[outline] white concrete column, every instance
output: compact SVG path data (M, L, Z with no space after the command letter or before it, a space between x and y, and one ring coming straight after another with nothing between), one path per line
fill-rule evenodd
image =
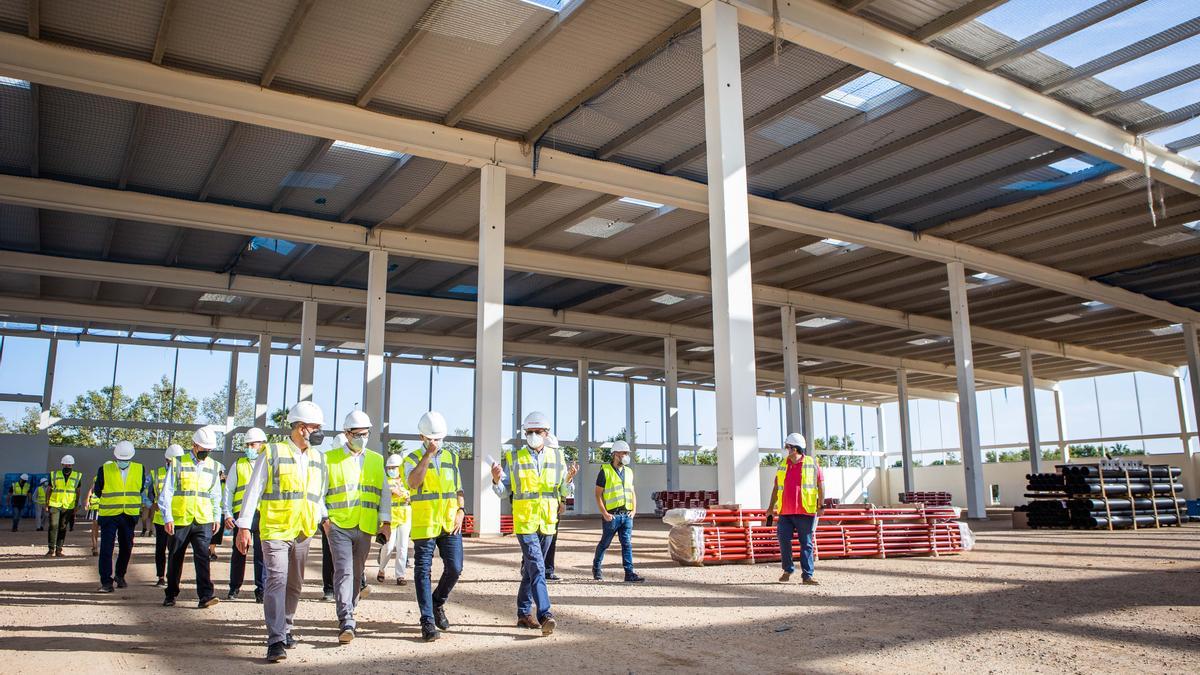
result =
M1196 323L1189 322L1182 325L1184 335L1188 372L1193 405L1192 414L1192 420L1198 420L1197 425L1198 431L1200 431L1200 339L1197 334L1198 327ZM1188 443L1188 455L1191 455L1191 444Z
M58 339L53 337L49 341L44 380L43 391L39 421L39 434L47 434L52 422L57 422L51 418L51 409L53 402L53 388L56 365Z
M638 450L641 441L636 432L637 426L634 403L634 385L632 380L626 379L626 408L625 412L626 420L626 439L631 448L631 460L635 462L638 460Z
M384 365L384 394L382 414L382 418L379 426L381 430L381 434L391 434L390 423L391 383L391 363L385 358ZM379 451L386 456L387 452L388 441L384 438L381 442Z
M677 339L673 337L664 338L664 353L665 419L666 473L666 490L671 491L679 490L679 424Z
M481 167L478 253L474 423L473 427L475 490L469 497L469 510L474 514L476 531L480 535L498 535L500 528L500 501L491 490L491 469L485 459L489 454L498 459L503 436L501 413L503 370L505 202L506 173L504 168L494 165ZM519 402L514 401L514 408L519 408Z
M718 455L718 488L722 504L740 504L744 509L762 507L758 463L756 385L750 245L738 18L735 6L714 0L701 8L702 46L708 187L716 401L716 428Z
M299 367L299 401L311 401L313 397L313 385L315 362L315 350L318 303L314 301L303 301L302 306L301 333ZM334 424L332 428L337 428L340 424Z
M1031 351L1025 347L1021 352L1021 361L1023 380L1023 393L1026 422L1026 428L1030 454L1031 473L1041 473L1040 444L1040 438L1037 414L1036 394Z
M518 365L514 367L513 388L512 427L512 433L511 438L520 439L522 436L522 431L523 413L522 409L523 389L522 367Z
M803 423L800 405L798 361L796 346L796 333L795 308L789 305L781 307L781 324L783 348L784 397L786 428L786 433L799 432ZM807 428L802 433L807 434Z
M800 414L801 432L811 447L815 440L815 431L813 407L813 403L809 386L802 377L799 386L799 398Z
M228 382L226 406L226 419L224 427L224 436L223 453L227 458L233 449L233 435L232 431L236 425L236 408L238 389L238 352L233 350L230 354L230 363L228 373Z
M259 335L258 355L256 376L255 417L255 426L265 429L269 427L269 410L268 403L271 348L272 338L270 334L263 333Z
M383 417L384 383L384 354L388 265L388 254L386 250L373 250L369 252L368 271L367 304L365 334L363 411L370 417L373 425L368 441L368 448L382 448L380 422ZM326 428L340 429L341 420L326 419Z
M1187 400L1185 379L1180 374L1173 378L1174 382L1174 389L1176 398L1178 421L1180 433L1180 438L1183 449L1184 455L1191 455L1191 444L1188 432Z
M581 468L575 479L575 501L574 514L582 514L589 504L590 492L586 489L588 484L583 469L587 464L589 459L590 411L589 399L590 395L589 378L589 360L585 358L579 358L577 364L577 384L578 390L577 408L578 424L576 446L578 453L577 460Z
M964 267L960 262L947 263L952 327L959 398L959 420L961 447L963 456L969 518L986 518L986 509L981 456L973 356Z
M898 413L902 460L902 472L905 492L915 491L915 484L909 403L907 388L907 371L903 369L898 369L897 375Z
M1057 384L1053 389L1057 432L1059 440L1059 447L1062 463L1070 463L1070 458L1069 449L1067 441L1068 437L1065 406L1061 389Z

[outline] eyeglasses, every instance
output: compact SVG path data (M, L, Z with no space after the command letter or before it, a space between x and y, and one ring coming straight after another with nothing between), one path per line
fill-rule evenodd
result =
M546 435L550 432L546 429L529 429L524 432L528 435Z

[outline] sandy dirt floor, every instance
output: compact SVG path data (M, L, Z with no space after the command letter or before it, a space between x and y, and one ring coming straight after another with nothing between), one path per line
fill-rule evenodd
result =
M67 558L44 559L44 532L0 533L0 672L225 672L280 668L331 672L333 668L365 672L745 672L1200 673L1200 524L1143 532L1012 531L1004 521L979 524L977 549L963 556L820 562L817 587L777 583L777 565L680 568L665 555L665 526L651 518L638 519L635 544L638 569L649 581L640 587L620 583L619 547L615 542L605 561L609 582L593 582L588 571L599 528L596 520L574 520L565 525L558 552L562 582L550 585L559 631L547 638L514 627L519 548L511 537L467 541L464 574L447 607L453 628L435 644L421 643L412 585L374 584L374 562L367 565L374 592L361 604L359 639L338 647L334 606L320 601L320 548L314 545L296 631L303 641L280 666L266 666L261 606L246 599L197 610L189 557L179 606L161 608L162 590L153 587L152 538L138 538L127 589L99 595L95 558L90 557L85 523L68 536ZM228 544L213 567L220 596L228 576Z

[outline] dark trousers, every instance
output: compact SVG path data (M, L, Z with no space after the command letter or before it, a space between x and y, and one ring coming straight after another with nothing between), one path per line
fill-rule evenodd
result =
M66 521L68 529L73 532L74 527L76 520L76 513L75 509L70 509L66 514Z
M593 573L598 574L601 569L604 555L615 536L619 539L622 553L622 561L626 577L634 575L632 545L633 517L627 513L622 514L614 514L612 520L608 522L603 522L602 536L595 551L593 562Z
M26 500L26 496L13 496L11 504L12 510L12 531L18 531L18 527L22 517L22 514L25 508Z
M263 590L263 555L259 531L259 516L256 512L250 529L253 543L253 557L255 592L261 594ZM229 587L230 591L239 591L244 579L246 556L234 545L231 555L230 564L230 582ZM236 542L238 531L234 531L234 542Z
M49 512L48 548L52 550L61 550L64 545L66 536L73 510L56 507L50 507Z
M138 519L136 515L119 514L111 516L100 516L98 520L100 531L100 545L98 564L101 586L108 587L112 586L114 575L113 555L114 543L118 548L115 570L115 578L121 581L125 578L133 548L134 530Z
M165 578L170 538L166 533L164 525L154 523L155 535L155 562L156 574L158 578Z
M169 560L167 570L167 578L166 597L174 599L179 593L183 562L188 547L191 546L196 576L197 597L202 601L214 596L213 586L210 575L210 559L208 547L211 540L212 524L195 523L189 526L176 525L174 534L171 538Z
M801 556L800 565L803 578L811 578L814 573L814 537L817 518L811 515L794 514L779 516L777 523L777 536L780 544L781 554L781 565L784 572L793 573L795 569L793 554L793 537L798 537L801 547Z
M463 561L462 534L444 533L435 538L421 539L414 539L414 578L416 594L421 616L420 620L422 625L433 625L433 608L444 606L462 571ZM436 547L443 564L443 571L436 588L431 590L432 581L431 576L433 555Z
M544 558L545 570L546 574L549 575L553 574L555 570L555 562L557 539L557 534L552 536L549 548Z

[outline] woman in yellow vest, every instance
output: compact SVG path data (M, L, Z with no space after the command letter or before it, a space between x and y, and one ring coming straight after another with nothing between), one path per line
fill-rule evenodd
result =
M34 493L34 497L37 531L43 531L45 525L47 504L49 493L49 482L47 478L42 478Z
M10 506L12 510L12 532L18 531L18 526L32 490L32 486L27 473L24 473L19 476L18 480L11 485L10 490Z
M626 441L618 440L613 443L610 450L611 462L603 466L597 478L595 490L596 501L603 519L602 536L595 550L592 566L593 579L602 580L602 564L604 555L614 536L618 537L621 548L625 582L641 583L645 579L635 572L633 566L632 536L636 505L630 447Z
M412 508L409 502L410 493L403 474L403 457L399 454L388 455L385 465L387 484L386 488L391 494L391 529L390 536L380 539L381 546L378 556L378 570L376 578L379 583L385 581L385 571L390 558L395 555L395 568L396 584L402 586L408 584L405 575L408 558L408 549L411 530L411 520Z
M218 603L210 573L209 544L212 536L221 525L221 488L217 463L208 455L216 446L216 435L212 428L206 426L197 430L192 437L192 451L176 459L169 465L158 504L163 517L165 533L171 538L165 595L163 606L174 606L180 587L183 560L190 545L194 564L199 608L208 608Z
M540 629L543 636L551 635L556 628L545 577L545 556L556 533L560 499L567 495L566 463L561 449L548 447L547 440L550 434L549 420L543 413L534 411L526 417L522 426L526 440L525 447L504 453L503 466L492 465L493 491L502 499L512 493L513 531L522 548L521 580L517 595L517 627Z
M225 526L234 531L235 543L237 531L236 519L241 517L245 491L249 482L254 464L260 455L268 439L262 429L255 427L246 432L244 440L244 456L238 459L228 473L224 494L224 504ZM254 557L253 564L255 591L255 601L261 604L263 600L263 559L257 512L254 513L251 527ZM235 545L231 554L228 600L237 600L244 579L246 556Z
M256 460L243 496L242 509L236 523L238 528L236 546L244 556L252 544L251 528L257 517L264 563L264 613L268 635L267 661L276 662L286 659L286 650L298 643L293 633L295 614L303 587L304 571L312 536L327 518L325 504L327 469L324 456L319 449L324 440L324 417L320 407L310 401L301 401L290 409L287 416L290 433L285 442L268 444Z
M343 427L344 445L328 451L325 456L328 473L326 508L328 518L323 527L330 546L337 614L340 626L339 643L346 644L354 639L357 623L354 615L363 581L365 565L374 535L381 534L386 538L390 533L391 511L391 490L384 490L385 472L383 455L364 447L372 425L369 416L360 410L353 410L346 416Z
M411 494L412 518L411 533L414 543L414 580L423 640L430 641L438 639L441 631L450 627L444 606L461 573L463 564L462 525L465 517L464 498L456 453L442 446L448 431L446 420L438 411L428 411L419 419L418 428L423 448L412 452L404 459L404 472ZM443 571L436 588L431 588L432 561L435 547L443 563Z
M63 548L68 527L79 500L79 492L82 476L74 470L75 459L70 455L65 455L61 460L61 470L51 474L50 481L51 490L48 502L49 513L48 548L46 556L64 557Z
M133 548L134 532L142 505L142 495L145 488L145 473L142 464L132 461L136 448L128 441L120 441L114 446L113 455L115 460L104 463L98 471L93 490L93 498L96 503L100 533L100 547L98 564L100 580L99 592L112 594L114 576L117 588L127 588L125 578ZM114 574L113 555L114 542L119 547Z
M810 585L817 585L814 575L814 535L819 516L823 513L824 493L822 472L814 457L805 453L806 443L804 436L791 432L784 441L788 455L779 465L776 476L776 487L773 491L768 509L768 517L778 514L777 535L781 550L781 564L783 571L779 582L788 582L795 571L792 548L793 538L798 537L801 545L801 561L802 583Z

